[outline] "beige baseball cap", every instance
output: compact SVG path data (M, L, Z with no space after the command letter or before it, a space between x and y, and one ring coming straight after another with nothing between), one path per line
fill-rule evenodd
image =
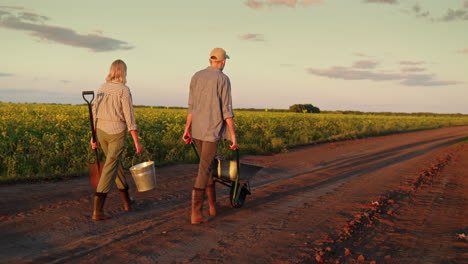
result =
M222 60L227 59L231 58L227 55L225 50L221 48L215 48L211 51L210 55L210 59L214 60L215 61L224 61Z

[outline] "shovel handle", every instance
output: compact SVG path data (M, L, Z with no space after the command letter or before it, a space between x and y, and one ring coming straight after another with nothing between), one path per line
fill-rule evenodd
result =
M194 142L192 141L190 144L196 155L199 160L200 158L198 151ZM234 150L236 154L236 159L238 165L240 160L239 148L237 148Z
M88 105L92 103L94 99L94 91L82 91L82 95L83 99L87 102ZM87 101L89 100L85 97L87 95L92 95L92 96L91 100Z
M198 159L200 159L200 157L198 151L194 142L193 141L189 144L191 144L192 148L194 151Z
M82 95L83 99L87 102L89 113L92 136L94 142L97 142L96 132L95 132L93 115L92 110L91 103L93 102L95 94L94 95L94 91L82 91ZM92 97L89 101L86 97L86 95L92 95Z
M92 109L91 104L93 101L95 96L94 91L82 91L82 95L83 99L87 102L89 114L90 124L92 135L93 142L97 142L97 138L94 126ZM94 152L97 165L99 166L99 161L98 152L98 148L94 149ZM92 95L92 97L89 101L86 97L86 95Z

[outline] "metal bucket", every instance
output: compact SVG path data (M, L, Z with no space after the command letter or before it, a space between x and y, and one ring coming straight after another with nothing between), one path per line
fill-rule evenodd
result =
M142 192L154 189L156 186L156 177L155 166L153 161L147 161L133 166L129 169L131 173L136 185L139 192Z

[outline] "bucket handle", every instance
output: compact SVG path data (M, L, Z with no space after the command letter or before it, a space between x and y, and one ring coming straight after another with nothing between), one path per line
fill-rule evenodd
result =
M147 158L147 162L148 161L152 160L150 158L150 156L148 152L144 152L145 154L144 153L144 158ZM140 154L136 153L133 155L132 162L132 168L134 165L134 161L136 156Z

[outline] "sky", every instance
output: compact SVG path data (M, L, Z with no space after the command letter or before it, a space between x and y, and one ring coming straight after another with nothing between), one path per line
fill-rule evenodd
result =
M121 58L128 65L127 84L131 89L134 105L163 106L187 106L190 79L196 71L206 68L210 51L216 47L224 48L230 57L223 72L230 77L234 108L276 108L285 109L294 104L312 104L323 110L351 110L371 112L403 112L468 113L468 0L196 0L165 1L144 0L132 1L84 0L78 1L60 0L0 0L0 102L21 102L77 104L85 103L80 91L98 89L105 81L111 62Z

